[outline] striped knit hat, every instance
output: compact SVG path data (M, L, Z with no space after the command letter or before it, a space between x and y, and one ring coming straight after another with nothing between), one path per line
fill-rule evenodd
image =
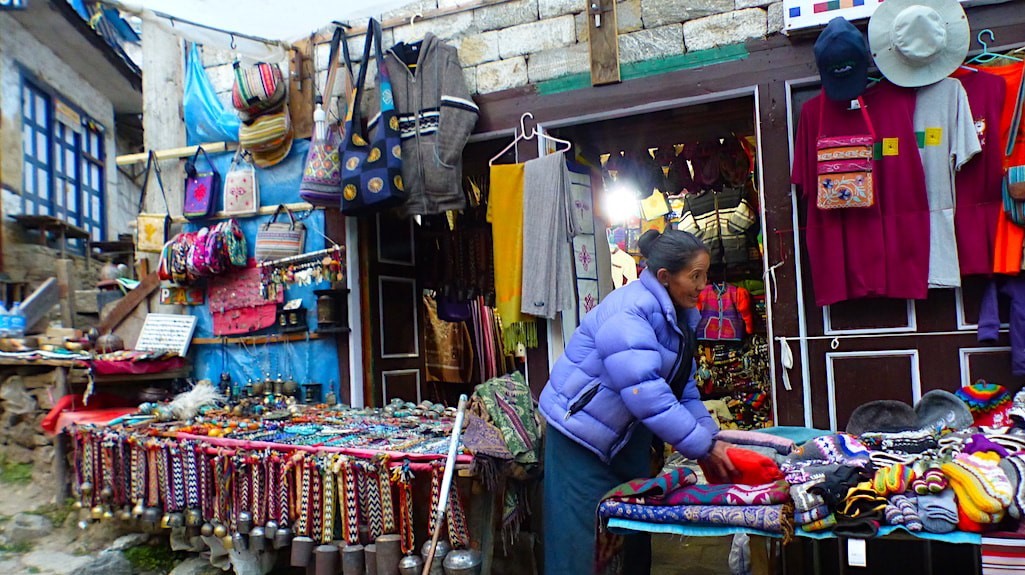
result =
M941 468L957 496L959 510L971 520L980 523L997 523L1003 518L1005 509L1012 503L1012 488L1007 476L999 466L999 456L991 452L981 452L968 455L964 454L958 455L954 461L943 464Z
M954 393L967 404L973 415L975 426L996 426L1003 425L1004 414L1011 406L1011 396L1007 389L1000 385L980 380L973 384L958 390Z

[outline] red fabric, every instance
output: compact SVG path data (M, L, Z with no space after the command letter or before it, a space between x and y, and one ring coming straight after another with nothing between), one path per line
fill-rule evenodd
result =
M139 374L160 373L182 368L186 363L185 359L181 357L175 357L166 360L120 361L94 360L89 362L95 374L102 375L129 374Z
M60 424L59 420L64 413L81 413L86 414L103 410L118 409L125 413L129 413L137 409L136 403L119 396L105 393L95 393L89 397L89 406L83 404L83 394L71 394L60 398L41 422L41 428L46 432L52 434L57 433L62 430L65 424ZM119 413L102 421L108 421L124 413Z
M958 530L967 532L978 533L982 533L992 526L986 526L971 519L965 515L960 506L958 506Z
M955 229L961 275L991 275L996 255L997 221L1002 210L1001 184L1004 141L1000 134L1001 121L1006 92L1005 82L999 77L988 73L963 70L954 74L966 91L982 150L956 173L955 181L956 191Z
M782 479L783 475L778 466L771 458L750 450L732 447L726 450L727 455L739 473L738 477L732 483L746 485L762 485ZM712 477L704 463L700 463L707 479Z
M927 295L929 252L929 213L924 174L913 124L916 92L884 81L868 89L863 96L879 143L896 143L896 154L889 155L885 149L881 160L872 161L876 201L872 207L825 210L817 208L816 140L819 136L830 137L861 134L867 130L860 110L847 110L847 104L827 100L820 93L802 106L795 147L792 177L807 207L806 241L812 273L812 285L817 305L822 306L846 300L871 297L886 297L904 299L924 299Z
M1007 413L1013 405L1010 401L1005 404L991 411L974 413L974 425L978 426L995 427L1011 427L1013 423Z

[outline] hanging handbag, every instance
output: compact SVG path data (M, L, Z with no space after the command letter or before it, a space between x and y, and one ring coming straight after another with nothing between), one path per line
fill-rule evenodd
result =
M165 191L162 183L161 172L154 151L149 151L139 204L139 214L137 218L137 235L136 250L144 252L161 252L168 240L170 233L171 219ZM154 174L165 206L165 213L161 214L151 213L143 213L144 204L151 170Z
M232 89L232 103L243 122L250 122L258 116L270 111L276 111L285 101L287 94L287 85L280 69L276 64L262 62L251 65L244 65L237 61L233 63L234 75L234 81Z
M346 137L342 153L342 212L346 215L359 215L377 212L403 204L408 196L402 181L401 143L398 120L389 75L382 55L380 22L370 19L359 77L353 103L346 122ZM378 71L378 90L380 94L380 113L365 133L362 128L361 99L365 92L365 83L371 44L375 46L376 60Z
M256 237L255 254L256 260L261 262L275 260L293 256L303 253L305 236L305 228L302 223L296 221L292 212L286 205L279 205L271 219L258 229ZM289 216L289 223L278 223L277 219L283 210Z
M255 215L259 210L259 191L255 168L249 160L249 154L241 148L238 148L224 180L223 191L223 211L226 215L239 216Z
M183 215L189 219L201 219L210 217L214 210L214 199L220 191L220 175L216 170L202 146L198 146L196 151L192 158L186 161L185 168L186 175L185 186L185 199L183 209ZM206 162L208 169L201 172L198 166L200 154Z
M307 156L299 192L302 199L316 206L331 207L341 207L341 164L339 147L343 139L342 126L327 121L323 133L319 133L316 127ZM353 98L352 86L351 63L343 27L337 26L330 45L328 75L321 100L322 106L327 110L330 106L334 95L335 75L339 67L339 47L344 54L345 66L343 70L345 86L344 97L347 110Z
M816 143L817 149L817 208L822 209L869 207L874 206L873 159L876 136L867 108L862 98L858 97L859 110L866 124L868 133L864 134L834 137L822 137L821 132L823 126L822 111L828 103L823 95L823 101L820 106L819 136Z
M208 305L211 312L213 334L219 336L242 334L248 333L269 327L275 323L277 308L284 300L284 290L277 290L274 297L268 299L262 286L262 273L260 268L254 267L239 270L234 273L217 276L210 279L207 297Z

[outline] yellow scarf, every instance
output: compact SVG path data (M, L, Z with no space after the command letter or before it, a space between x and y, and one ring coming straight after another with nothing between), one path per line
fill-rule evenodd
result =
M488 204L487 221L492 224L496 298L498 311L503 328L508 328L513 324L521 321L523 218L524 164L491 165L490 174L490 195Z

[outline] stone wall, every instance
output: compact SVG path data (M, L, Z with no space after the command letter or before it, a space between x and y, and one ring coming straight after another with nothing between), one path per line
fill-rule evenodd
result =
M384 30L383 41L386 47L401 41L415 41L429 31L458 47L468 86L473 93L491 93L590 71L586 0L515 0L486 4L478 0L423 0L410 6L382 15L383 22L407 20L414 14L423 14L412 26L406 23ZM742 42L781 32L783 25L782 1L760 0L619 0L617 4L617 29L621 64L655 60ZM223 52L204 51L204 62L214 85L226 105L230 107L231 55ZM322 82L327 63L327 47L325 43L317 48L317 68ZM350 50L355 58L361 53L363 37L350 39Z
M28 281L32 287L54 274L55 261L59 256L58 250L38 244L36 232L23 232L9 217L21 213L22 169L22 140L21 95L22 73L27 74L71 103L105 128L107 239L116 239L117 234L128 230L128 222L133 220L137 209L138 187L116 169L116 156L121 152L117 141L113 105L91 83L102 79L90 80L62 61L44 44L25 30L20 24L8 15L0 13L0 94L0 182L2 188L4 271L16 280ZM96 283L99 266L95 264L87 270L84 258L75 257L78 285L89 286Z

